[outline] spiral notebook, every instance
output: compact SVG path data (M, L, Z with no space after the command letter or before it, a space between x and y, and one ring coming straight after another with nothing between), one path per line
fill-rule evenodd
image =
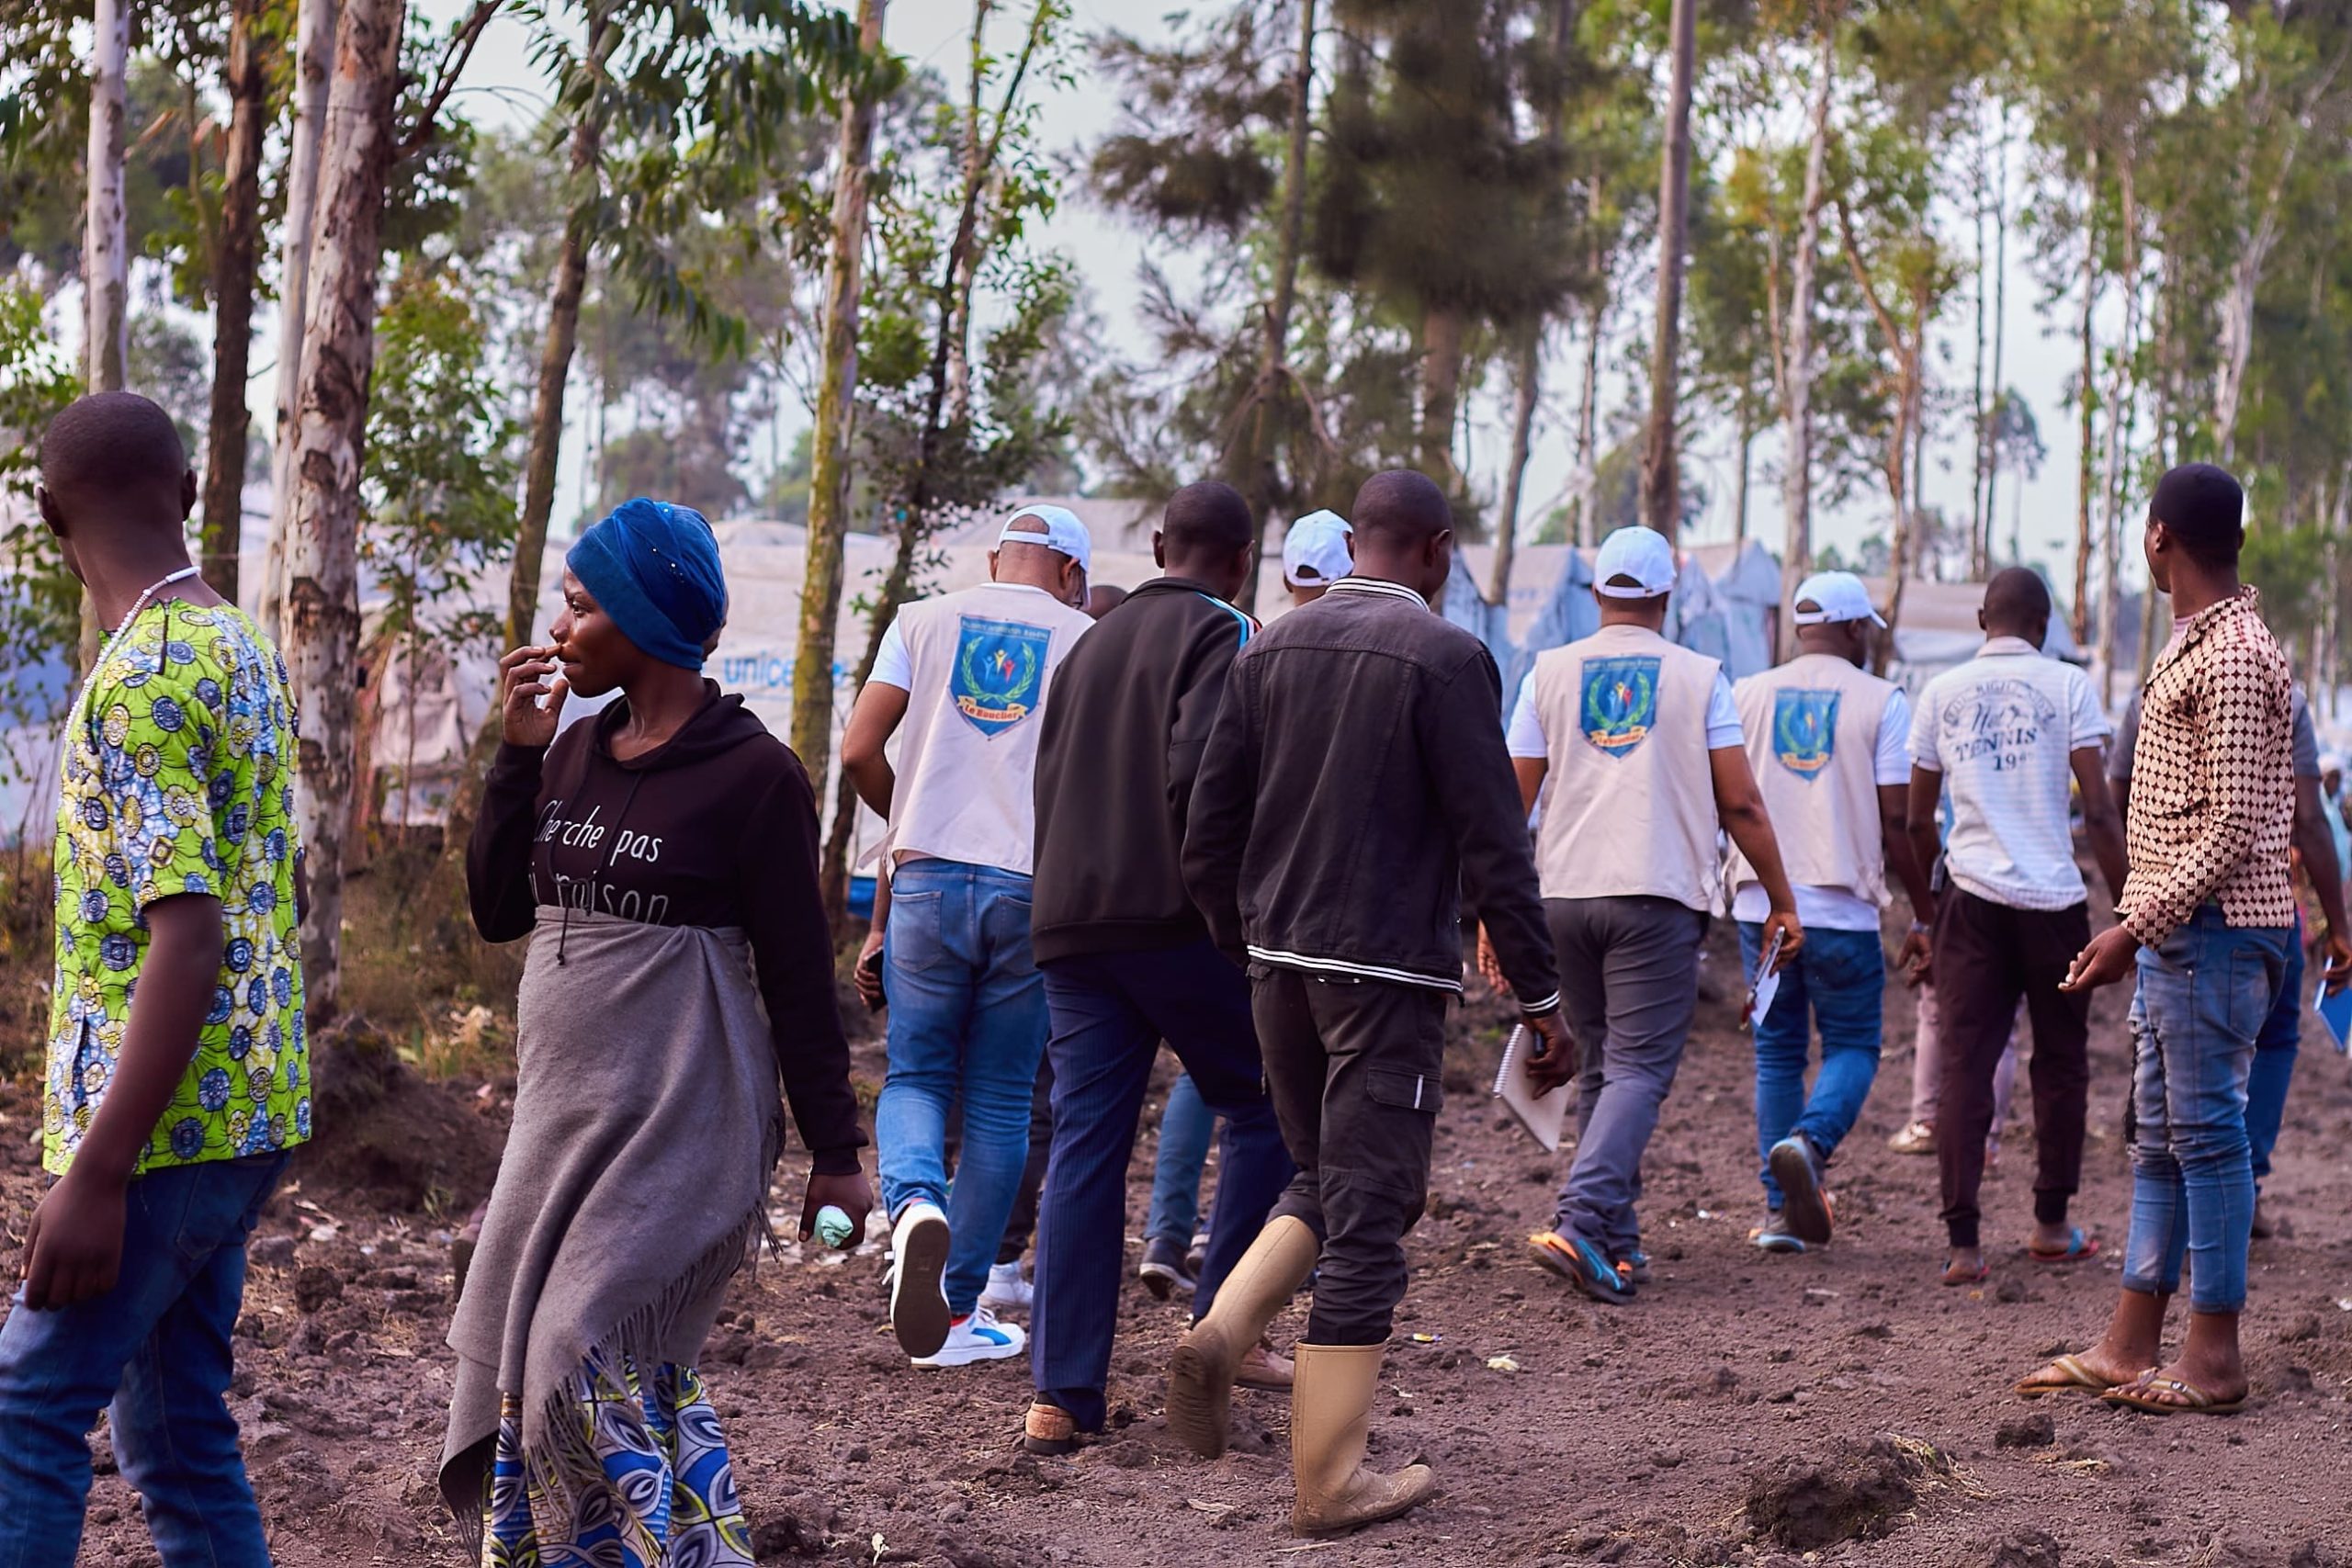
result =
M1507 1043L1493 1087L1493 1095L1499 1099L1546 1152L1556 1152L1561 1141L1569 1098L1569 1089L1566 1084L1546 1092L1539 1090L1532 1080L1529 1059L1532 1050L1533 1033L1523 1024L1514 1029Z

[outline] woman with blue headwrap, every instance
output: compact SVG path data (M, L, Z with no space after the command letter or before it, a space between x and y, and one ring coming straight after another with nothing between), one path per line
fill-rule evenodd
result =
M462 1530L487 1533L489 1563L592 1561L644 1568L752 1562L724 1439L694 1367L731 1279L763 1228L768 1188L783 1139L779 1084L812 1159L800 1235L826 1203L846 1210L861 1234L869 1201L845 1037L834 1001L832 938L819 890L815 798L800 761L742 704L700 673L727 615L727 591L710 526L690 508L632 499L584 533L571 550L549 644L515 649L501 663L503 736L467 857L476 927L492 942L530 937L517 1010L517 1083L513 1127L449 1337L458 1366L440 1481ZM558 736L567 694L620 698Z

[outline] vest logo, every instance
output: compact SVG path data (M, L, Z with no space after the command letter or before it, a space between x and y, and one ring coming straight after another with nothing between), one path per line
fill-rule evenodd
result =
M1031 716L1036 709L1051 634L1049 629L1023 623L960 616L957 649L949 692L959 714L985 737L993 738Z
M1775 693L1772 737L1773 754L1788 771L1809 783L1826 771L1834 755L1837 721L1840 694L1835 690L1783 689Z
M1584 660L1581 668L1581 725L1586 738L1606 754L1623 757L1640 746L1656 724L1660 659L1654 655Z

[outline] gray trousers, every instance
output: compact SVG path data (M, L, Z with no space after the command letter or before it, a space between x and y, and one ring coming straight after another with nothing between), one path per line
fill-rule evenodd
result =
M1555 951L1566 1019L1579 1045L1578 1142L1560 1195L1554 1227L1563 1236L1582 1236L1621 1260L1637 1248L1641 1161L1676 1075L1694 1014L1699 951L1708 917L1671 899L1648 897L1544 901Z
M1296 1174L1269 1215L1300 1218L1321 1239L1319 1270L1306 1342L1319 1345L1373 1345L1384 1342L1408 1280L1402 1239L1421 1216L1426 1201L1434 1124L1442 1098L1440 1083L1448 993L1432 988L1309 974L1252 963L1252 1010L1269 1094Z

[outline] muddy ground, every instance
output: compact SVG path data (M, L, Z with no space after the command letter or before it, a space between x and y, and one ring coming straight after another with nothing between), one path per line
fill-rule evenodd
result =
M1215 1464L1191 1458L1163 1430L1164 1364L1181 1317L1131 1287L1113 1373L1114 1431L1071 1460L1031 1460L1013 1443L1028 1393L1025 1361L931 1373L908 1369L881 1323L881 1256L773 1258L744 1280L705 1362L763 1561L950 1565L1625 1563L1926 1564L1947 1568L2240 1564L2352 1568L2352 1082L2341 1059L2307 1046L2271 1189L2293 1235L2256 1245L2247 1338L2258 1403L2237 1417L2143 1417L2076 1398L2023 1404L2007 1386L2045 1356L2094 1337L2114 1295L2129 1189L2119 1124L2127 1075L2121 992L2103 993L2095 1014L2093 1138L2077 1216L2106 1240L2106 1258L2065 1270L2030 1264L2016 1249L2029 1219L2032 1143L2024 1087L1986 1201L1988 1239L2007 1243L1983 1289L1940 1288L1934 1163L1884 1148L1905 1111L1910 1002L1891 993L1889 1058L1863 1122L1833 1170L1842 1224L1834 1248L1798 1259L1762 1257L1746 1240L1757 1209L1747 1045L1725 1005L1736 956L1718 928L1698 1032L1649 1157L1645 1220L1658 1281L1623 1309L1589 1305L1525 1259L1522 1237L1547 1218L1561 1166L1499 1117L1484 1093L1498 1043L1492 1001L1473 1003L1449 1063L1430 1213L1408 1242L1414 1275L1398 1328L1436 1341L1392 1346L1374 1427L1378 1463L1427 1457L1442 1479L1439 1500L1401 1521L1329 1544L1290 1537L1285 1399L1239 1393L1237 1450ZM304 1161L254 1242L235 1401L278 1561L285 1565L454 1563L461 1557L433 1483L448 1383L448 1230L488 1173L507 1085L434 1085L345 1068L376 1097L368 1150ZM37 1193L34 1100L19 1087L0 1104L0 1216L15 1237ZM153 1564L132 1495L102 1458L84 1563ZM1145 1218L1155 1100L1130 1181L1130 1224ZM777 1204L797 1213L800 1167L788 1155ZM878 1046L861 1046L860 1076L879 1079Z

